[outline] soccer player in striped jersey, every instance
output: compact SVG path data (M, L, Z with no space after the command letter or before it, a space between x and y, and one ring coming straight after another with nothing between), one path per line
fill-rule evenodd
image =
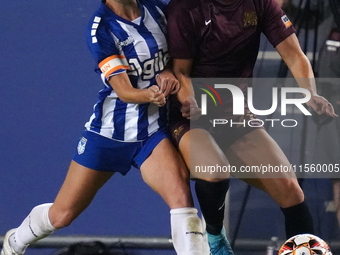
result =
M197 166L216 165L231 165L236 167L265 165L290 167L289 161L274 140L261 128L240 127L224 128L215 131L214 138L206 131L198 128L189 130L189 121L182 117L197 118L200 112L195 100L191 98L193 89L190 78L202 77L207 78L248 78L252 77L260 43L260 36L263 32L270 42L277 50L287 64L295 78L307 78L298 85L309 90L312 96L308 103L318 114L326 114L332 117L336 116L332 105L324 98L319 96L316 91L313 73L310 63L300 47L291 22L281 9L275 0L171 0L168 9L169 52L173 62L173 70L181 84L181 88L177 95L180 102L177 114L171 122L174 139L177 143L182 154L188 165ZM286 231L287 238L297 234L313 232L313 221L302 191L293 173L281 173L274 178L256 178L244 180L268 193L281 208L285 217ZM232 254L223 230L224 206L225 196L229 187L229 180L209 178L204 180L198 179L195 186L198 199L207 224L207 230L212 255L225 255ZM230 93L223 100L223 113L215 117L219 119L231 119L235 122L247 121L254 118L245 102L244 107L246 114L242 116L233 115L233 101ZM240 88L246 93L248 84L243 84ZM184 116L179 112L180 107ZM197 149L193 153L192 148Z
M163 198L170 208L171 228L174 247L178 255L202 255L202 225L193 204L189 183L189 174L182 159L171 143L167 132L166 113L166 97L171 91L176 92L178 82L170 71L165 70L169 58L166 37L166 24L164 12L165 4L160 0L109 0L103 1L91 20L87 30L87 43L96 63L96 71L101 77L105 87L99 92L99 100L94 107L94 111L78 144L77 150L70 165L66 178L53 204L44 204L34 207L27 217L18 228L8 231L5 237L1 255L23 255L28 245L51 234L56 230L68 226L89 205L97 192L116 171L125 176L132 166L139 168L144 181Z

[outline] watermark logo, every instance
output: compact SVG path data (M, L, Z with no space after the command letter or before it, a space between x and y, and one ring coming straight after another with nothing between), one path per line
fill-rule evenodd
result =
M206 115L207 113L207 95L208 94L210 96L213 101L215 105L216 106L217 106L217 102L214 96L208 89L210 89L215 95L219 101L220 105L223 106L222 100L221 100L220 96L214 88L207 84L201 82L197 82L197 84L200 84L206 87L206 88L199 87L199 89L205 92L206 94L202 94L201 96L202 106L201 104L202 115Z
M310 116L312 115L304 104L310 100L311 94L309 90L299 87L295 84L289 83L293 86L276 86L275 80L269 80L270 84L266 81L249 79L238 80L234 79L202 79L193 79L194 88L203 93L196 93L198 104L201 109L201 114L211 118L208 119L214 128L217 125L228 125L231 127L238 125L251 127L268 126L274 127L275 123L280 123L282 127L296 127L298 124L298 118L278 118L277 115L286 116L293 112L301 115ZM257 89L247 85L256 83ZM267 86L265 94L263 88L258 88L261 86ZM246 118L250 113L254 118ZM276 118L272 118L275 114ZM267 118L261 116L269 116Z
M298 88L286 87L281 89L281 115L287 115L287 105L295 105L304 115L311 116L312 114L307 110L303 104L308 102L311 98L311 94L308 90L303 88ZM215 89L226 89L230 91L233 99L233 115L245 115L244 99L245 97L241 89L235 85L229 84L214 84L214 88L208 86L218 95ZM248 107L250 111L254 114L263 116L272 114L277 110L278 104L278 88L272 87L272 105L270 109L264 110L259 110L254 107L253 100L253 88L248 86L247 91L247 97ZM201 98L201 103L202 115L207 115L207 95L202 93ZM287 95L291 93L299 93L305 95L303 98L288 98ZM201 89L209 94L213 99L216 105L216 101L213 97L210 92L204 89L200 88Z

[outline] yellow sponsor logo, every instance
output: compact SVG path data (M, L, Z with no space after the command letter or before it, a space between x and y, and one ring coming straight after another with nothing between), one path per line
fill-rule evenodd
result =
M244 26L245 27L252 26L256 26L258 23L258 18L256 12L248 12L250 13L245 13Z

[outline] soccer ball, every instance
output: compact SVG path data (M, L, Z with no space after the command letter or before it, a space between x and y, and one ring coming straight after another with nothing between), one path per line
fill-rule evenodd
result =
M320 238L311 234L302 234L291 237L287 240L282 246L279 251L278 255L332 255L332 253L327 243Z

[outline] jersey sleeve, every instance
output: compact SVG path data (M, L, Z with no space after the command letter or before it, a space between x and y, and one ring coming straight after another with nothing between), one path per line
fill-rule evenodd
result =
M96 72L100 74L103 73L106 78L124 72L130 68L128 63L125 57L118 48L114 40L114 36L106 26L100 17L95 16L88 26L87 31L87 41L89 49L97 65Z
M265 35L274 48L292 34L295 33L295 30L292 23L275 0L263 0L263 8L262 19L261 23L262 27L262 31Z
M168 37L169 51L170 57L180 59L193 59L196 47L195 42L195 33L194 24L189 12L186 8L184 4L187 1L181 1L171 0L169 4L167 9L168 21Z

